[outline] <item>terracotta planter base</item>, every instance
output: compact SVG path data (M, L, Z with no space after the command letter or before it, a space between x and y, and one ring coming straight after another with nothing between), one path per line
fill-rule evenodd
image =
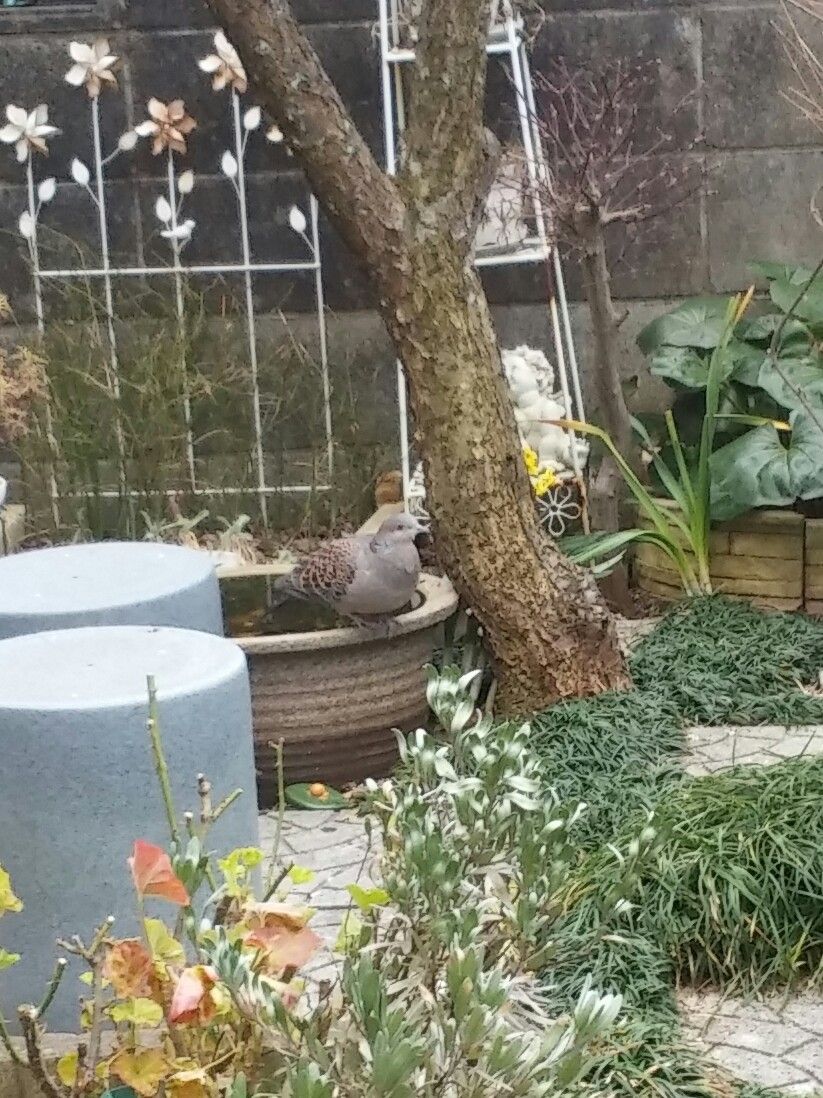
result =
M248 658L251 678L256 764L261 805L268 806L276 801L277 783L275 745L283 739L285 783L320 780L338 786L372 777L385 777L398 759L395 727L407 732L424 724L428 717L424 666L431 661L441 623L455 612L458 599L447 579L424 575L419 583L422 605L399 618L390 638L374 638L365 630L350 628L237 639Z

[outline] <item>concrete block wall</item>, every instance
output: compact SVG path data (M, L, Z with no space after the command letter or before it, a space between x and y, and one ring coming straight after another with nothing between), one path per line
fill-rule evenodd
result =
M561 55L571 62L617 58L660 61L653 112L673 136L666 154L705 179L704 193L649 226L635 241L615 241L614 289L628 313L623 332L625 373L637 377L635 407L658 405L666 391L648 377L632 342L638 329L669 302L690 294L736 290L751 280L748 261L760 258L813 263L819 256L823 234L810 215L810 199L823 180L823 140L782 97L792 77L773 24L780 16L779 0L541 0L546 18L533 54L537 70ZM148 96L185 98L199 122L189 159L202 181L192 197L191 215L210 229L192 244L191 259L197 261L235 247L228 191L219 186L218 160L228 138L226 100L210 93L194 62L209 49L209 17L203 0L92 0L84 4L40 1L34 8L0 9L0 104L50 102L63 134L52 142L51 170L64 175L71 156L88 144L84 111L62 83L67 41L105 28L124 59L117 109L106 112L109 139L142 118ZM294 0L295 9L375 153L382 157L378 56L375 36L376 0ZM369 356L381 355L390 387L392 360L367 284L330 228L323 227L323 247L328 305L338 315L332 352L357 357L361 340ZM158 254L152 205L164 168L145 150L115 166L109 186L117 208L114 249L151 258ZM270 148L252 156L252 236L259 249L288 248L291 236L284 219L299 182L291 161ZM538 269L487 272L486 282L504 343L547 338L544 277ZM13 157L0 149L0 282L24 316L30 301L28 278L13 229L25 199ZM261 280L256 288L261 309L307 310L311 305L310 285L297 279L286 292L272 280ZM53 210L64 229L94 238L92 213L74 188L61 188ZM583 366L589 362L588 326L573 255L566 263ZM823 34L809 21L810 40L823 50ZM686 94L689 103L672 114Z

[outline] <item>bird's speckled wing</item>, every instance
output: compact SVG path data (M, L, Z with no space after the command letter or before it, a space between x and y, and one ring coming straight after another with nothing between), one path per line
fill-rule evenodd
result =
M356 566L355 545L351 539L341 539L326 544L296 565L291 575L294 586L306 594L333 602L343 598L356 577Z

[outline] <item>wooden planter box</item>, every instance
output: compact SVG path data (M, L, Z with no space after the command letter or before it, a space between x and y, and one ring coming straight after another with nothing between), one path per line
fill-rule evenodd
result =
M788 510L765 510L751 512L718 526L711 533L711 575L715 592L749 600L757 606L792 611L804 608L809 583L808 566L804 569L807 523L802 515ZM634 568L635 582L640 589L659 598L674 601L684 598L677 571L669 557L655 545L641 544L636 547ZM814 577L820 610L823 614L823 521L819 521L816 532L818 550L818 561ZM658 500L663 509L675 510L672 501ZM642 518L639 525L650 526Z
M805 519L805 572L804 579L805 609L810 614L823 617L823 519Z

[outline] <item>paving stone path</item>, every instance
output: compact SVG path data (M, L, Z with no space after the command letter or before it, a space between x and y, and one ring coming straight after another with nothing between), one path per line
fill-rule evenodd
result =
M698 1043L709 1056L739 1078L792 1095L823 1093L823 995L808 993L786 1000L772 999L757 1003L725 998L718 994L690 992L680 995L684 1031ZM687 731L687 753L683 760L686 772L699 777L738 765L771 765L791 757L823 754L823 726L696 727Z
M739 1078L792 1095L823 1094L823 996L806 994L783 1001L748 1002L723 998L719 994L688 992L679 996L685 1033L718 1063ZM333 978L337 969L331 947L353 902L345 886L354 882L368 887L379 851L373 842L370 848L363 824L353 811L287 811L281 835L279 860L314 870L317 876L308 884L293 888L292 895L299 896L318 911L311 924L326 944L307 973L313 982ZM823 726L806 728L762 727L695 727L687 733L687 754L683 761L687 772L699 777L738 764L771 764L796 755L823 754ZM260 816L261 846L270 851L276 831L276 814L267 813Z
M370 845L362 820L354 811L288 810L285 815L279 843L278 861L285 865L292 864L315 871L316 877L308 884L291 887L290 897L299 898L317 911L310 924L326 944L305 971L310 979L317 982L335 977L336 965L331 949L347 914L353 908L353 901L345 886L356 883L369 888L372 882L371 872L380 849L374 842ZM268 812L260 815L260 842L263 851L270 852L277 832L277 812Z
M787 1000L775 999L752 1003L723 997L715 993L681 993L680 1002L685 1034L699 1044L709 1056L737 1077L793 1095L823 1094L823 998L808 993Z
M766 725L749 727L721 726L696 726L687 732L687 754L684 760L686 772L696 776L702 776L737 765L770 765L791 757L823 754L823 726L792 727Z

